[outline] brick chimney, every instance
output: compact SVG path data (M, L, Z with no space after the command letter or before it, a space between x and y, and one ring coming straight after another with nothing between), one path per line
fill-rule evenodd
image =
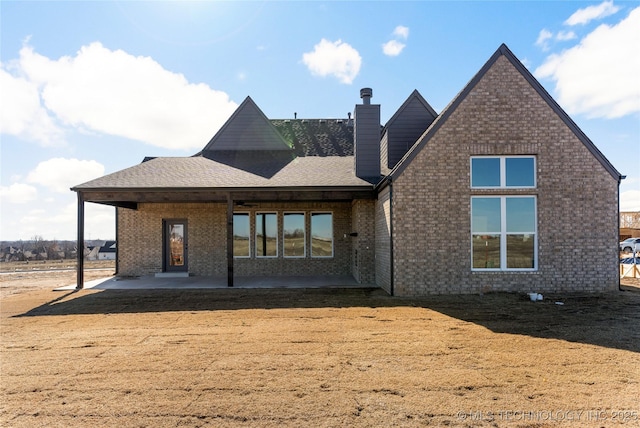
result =
M371 104L372 92L372 88L364 88L360 90L360 95L363 101L362 104L356 104L354 112L354 142L355 168L356 176L368 181L377 182L380 177L380 105Z

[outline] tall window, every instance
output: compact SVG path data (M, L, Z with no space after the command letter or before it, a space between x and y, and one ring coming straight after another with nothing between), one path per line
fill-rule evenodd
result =
M234 257L250 257L250 230L249 213L233 213L233 251Z
M305 257L306 252L305 233L305 213L283 213L283 247L284 257Z
M535 160L535 156L511 156L493 157L488 156L484 157L471 157L471 188L536 188Z
M333 257L333 230L332 213L311 213L311 257Z
M537 234L536 229L537 219L536 198L532 196L478 196L471 198L472 261L472 269L477 270L537 270Z
M278 229L276 213L256 213L256 257L277 257L278 245L277 231Z

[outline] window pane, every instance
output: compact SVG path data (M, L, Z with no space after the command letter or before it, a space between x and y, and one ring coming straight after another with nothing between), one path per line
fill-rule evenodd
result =
M274 213L258 213L256 216L256 257L277 257L277 215Z
M233 249L234 257L250 257L250 238L249 213L233 213Z
M472 233L497 233L501 232L501 205L500 198L485 198L475 197L471 199L472 208Z
M472 242L472 253L473 269L500 269L500 235L495 234L493 235L473 235Z
M535 187L535 179L534 158L505 158L506 178L506 187Z
M507 232L525 232L532 233L536 231L535 226L535 198L506 198L506 214Z
M332 217L332 213L311 213L311 255L314 257L333 257L333 238Z
M283 232L284 254L285 257L305 257L305 215L301 213L285 213L283 217Z
M471 183L472 187L500 187L500 158L471 158L471 175L472 173Z
M520 234L516 235L507 235L507 268L520 269L530 269L535 268L535 258L534 243L535 239L533 234Z

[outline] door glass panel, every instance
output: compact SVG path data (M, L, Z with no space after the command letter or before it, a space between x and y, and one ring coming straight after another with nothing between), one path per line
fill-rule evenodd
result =
M184 266L185 262L184 251L184 224L171 224L170 227L170 266Z

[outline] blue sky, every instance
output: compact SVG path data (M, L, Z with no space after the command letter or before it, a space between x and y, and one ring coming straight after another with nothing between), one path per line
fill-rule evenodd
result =
M334 118L346 117L359 100L359 88L373 87L373 102L381 105L383 124L416 88L439 113L483 65L502 43L506 43L620 172L628 178L621 184L621 210L640 210L640 3L636 1L555 1L291 2L188 1L136 2L59 2L1 1L0 6L0 92L1 184L0 240L29 239L37 234L46 239L76 239L76 199L69 187L136 164L146 156L188 156L200 150L247 95L271 118ZM107 239L114 237L114 208L87 203L86 238Z

